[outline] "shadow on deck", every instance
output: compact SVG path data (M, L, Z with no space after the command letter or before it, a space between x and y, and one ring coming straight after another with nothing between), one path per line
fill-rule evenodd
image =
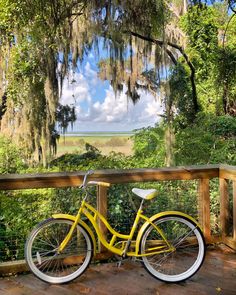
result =
M155 279L150 275L146 271L139 262L125 261L121 267L117 268L116 263L105 263L97 265L92 265L81 277L70 283L62 285L50 285L39 280L31 274L0 278L0 295L76 295L80 294L113 295L165 295L176 294L181 295L185 294L198 295L236 295L236 254L224 246L223 249L208 249L206 259L202 267L198 273L184 283L174 284L167 284Z

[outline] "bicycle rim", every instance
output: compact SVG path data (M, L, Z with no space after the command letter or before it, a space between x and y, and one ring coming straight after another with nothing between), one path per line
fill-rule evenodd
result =
M158 219L155 223L161 230L164 234L168 242L175 247L174 251L168 253L168 252L142 257L143 263L146 269L155 277L163 281L170 282L179 282L185 280L195 274L202 264L205 256L205 246L204 239L201 232L196 225L186 218L175 216L169 216ZM163 243L162 238L155 228L152 225L147 228L142 238L141 245L141 253L147 253L155 243Z
M64 250L60 253L56 252L59 246L66 236L70 229L73 222L65 219L48 219L35 228L30 235L26 243L25 252L26 260L32 272L39 278L44 281L57 284L69 282L82 274L88 266L92 257L92 244L90 236L82 226L78 225L74 231L71 239L68 243Z

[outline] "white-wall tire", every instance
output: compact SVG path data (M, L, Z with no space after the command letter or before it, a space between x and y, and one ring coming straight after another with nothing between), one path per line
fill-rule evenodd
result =
M41 223L30 233L25 246L25 259L31 271L40 279L48 283L59 284L66 283L73 280L82 274L88 266L93 256L93 249L91 237L83 226L79 225L77 227L74 231L71 239L65 248L62 253L57 253L57 248L64 239L73 223L71 220L63 219L56 219L50 218Z

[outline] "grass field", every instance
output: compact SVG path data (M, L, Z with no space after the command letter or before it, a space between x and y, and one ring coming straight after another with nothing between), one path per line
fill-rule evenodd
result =
M100 150L103 155L108 155L111 151L124 153L126 155L131 155L132 153L133 142L130 138L130 135L116 135L118 136L110 135L105 135L101 135L83 136L61 136L58 145L58 151L57 155L59 156L66 153L72 153L77 152L81 153L85 152L85 144L88 143L93 146Z

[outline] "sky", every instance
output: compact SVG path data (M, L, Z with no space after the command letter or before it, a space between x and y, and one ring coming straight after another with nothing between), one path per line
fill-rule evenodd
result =
M83 63L78 63L77 70L73 72L71 71L64 80L62 87L62 93L60 103L64 105L74 105L76 110L77 120L73 127L73 131L79 132L94 131L130 131L144 127L153 126L158 120L158 114L162 113L160 101L149 93L142 91L139 92L141 98L135 105L127 98L125 86L122 93L115 95L115 94L109 82L100 80L97 75L97 63L98 61L93 51L84 59Z

